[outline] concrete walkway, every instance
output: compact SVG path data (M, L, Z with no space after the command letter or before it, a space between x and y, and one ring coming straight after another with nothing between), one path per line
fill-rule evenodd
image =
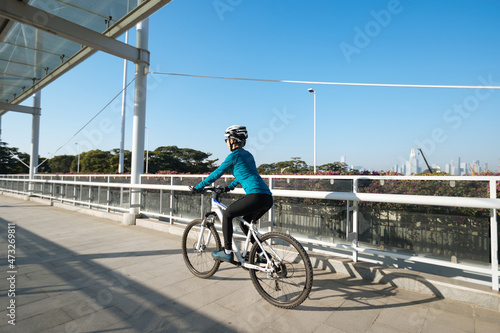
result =
M0 195L0 258L1 262L0 283L0 332L261 332L500 332L500 312L488 309L398 289L390 285L375 284L315 268L313 289L308 300L293 310L278 309L264 301L254 289L247 271L223 263L215 276L205 280L194 277L185 267L180 250L180 237L136 226L124 226L116 222ZM13 270L8 267L8 246L9 222L11 234L15 234L15 254L17 267ZM9 313L15 314L15 326L9 324ZM317 260L313 257L313 265L321 267ZM16 308L7 309L13 300Z

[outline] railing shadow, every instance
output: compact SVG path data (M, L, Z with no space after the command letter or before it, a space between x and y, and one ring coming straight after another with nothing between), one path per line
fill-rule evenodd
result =
M315 279L309 299L313 301L322 301L320 306L308 305L312 303L305 303L298 308L303 310L318 311L346 311L366 309L376 309L402 307L435 302L443 299L442 293L429 281L422 277L409 273L386 273L380 270L379 273L383 276L378 283L358 278L365 272L356 271L356 267L345 262L342 263L344 273L339 274L339 278L329 281L325 281L321 279L321 274L329 274L329 272L338 273L338 272L329 260L324 260L319 256L312 255L311 259L315 272ZM419 288L422 292L426 289L424 293L415 293L415 299L411 300L403 300L390 304L386 304L389 297L396 295L399 289L398 285L394 282L398 279L409 279L420 285ZM351 306L339 305L335 298L350 300L355 303ZM325 293L325 289L331 291ZM344 272L348 272L347 276ZM332 304L330 307L328 303Z

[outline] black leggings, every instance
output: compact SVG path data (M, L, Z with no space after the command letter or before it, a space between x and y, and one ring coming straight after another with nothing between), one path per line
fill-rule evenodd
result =
M232 219L241 215L247 222L256 221L261 217L272 207L273 203L272 195L264 194L249 194L231 204L223 213L223 230L225 249L232 250L232 244L233 228ZM248 228L242 223L239 224L245 234L248 234Z

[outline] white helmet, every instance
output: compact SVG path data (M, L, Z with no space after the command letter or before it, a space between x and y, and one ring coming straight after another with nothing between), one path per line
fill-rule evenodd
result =
M226 139L232 138L239 142L243 143L243 145L245 144L246 140L248 137L248 133L245 126L235 125L228 127L225 132L225 135Z

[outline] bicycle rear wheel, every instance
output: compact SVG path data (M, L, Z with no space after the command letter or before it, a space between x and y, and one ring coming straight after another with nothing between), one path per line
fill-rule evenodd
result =
M213 224L209 222L203 229L203 235L201 235L201 242L199 247L197 250L196 248L202 229L202 220L198 219L190 222L184 231L182 238L182 252L185 264L194 275L201 278L207 278L212 276L218 269L220 265L220 261L212 259L211 252L215 250L220 251L221 249L221 244L219 236Z
M308 296L312 288L313 276L312 266L308 255L300 243L291 236L277 232L270 232L261 236L260 241L271 260L268 265L267 260L258 257L258 252L262 251L256 242L249 253L250 263L264 267L271 265L274 269L273 273L268 273L255 270L250 270L250 275L253 283L260 295L268 302L278 307L285 308L293 308L301 304Z

